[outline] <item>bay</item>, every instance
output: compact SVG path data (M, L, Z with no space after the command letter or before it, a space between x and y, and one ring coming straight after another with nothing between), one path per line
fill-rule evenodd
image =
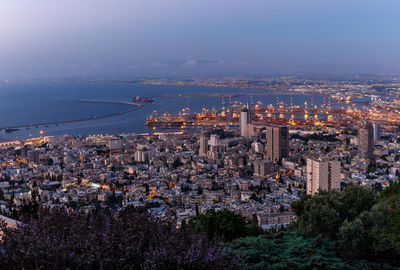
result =
M151 131L144 124L146 118L155 110L159 113L168 113L174 116L185 107L190 107L191 112L198 112L203 108L211 109L221 107L221 98L215 97L159 97L168 94L196 93L200 92L211 93L255 92L268 91L266 90L223 87L211 87L180 85L155 85L131 83L101 82L42 82L20 83L0 83L0 127L23 125L80 119L116 113L130 108L130 106L121 104L87 103L80 101L85 99L102 100L129 101L135 96L154 97L154 103L144 103L140 109L124 114L108 118L55 125L23 128L7 134L4 130L0 131L0 135L5 139L16 137L22 139L41 136L40 130L45 135L56 135L65 134L78 135L136 133L141 133ZM276 105L277 95L254 96L254 102L261 101L266 105L271 104ZM311 95L293 95L293 101L295 105L304 106L304 102L311 103ZM290 95L279 95L278 100L290 105ZM238 100L245 104L250 102L250 96L240 96L231 100ZM323 102L323 96L314 96L314 104L318 105ZM225 104L228 105L228 98L225 98Z

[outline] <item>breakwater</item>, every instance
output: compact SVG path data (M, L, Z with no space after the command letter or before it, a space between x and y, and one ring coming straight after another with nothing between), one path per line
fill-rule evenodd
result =
M101 103L107 103L127 105L129 105L134 106L128 109L114 113L84 118L70 120L56 121L40 123L35 123L19 125L4 127L0 127L0 131L2 130L6 130L6 132L12 132L22 128L36 128L46 126L56 125L69 123L73 123L87 121L107 118L122 115L127 113L138 109L142 107L142 104L131 102L125 101L103 100L80 100L80 102Z

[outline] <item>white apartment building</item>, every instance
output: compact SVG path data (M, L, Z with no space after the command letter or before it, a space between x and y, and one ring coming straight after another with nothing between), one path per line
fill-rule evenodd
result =
M340 191L340 168L341 166L340 161L327 158L319 158L317 159L307 158L307 170L306 174L307 182L307 194L312 195L318 193L319 189L327 191L328 190L335 190Z

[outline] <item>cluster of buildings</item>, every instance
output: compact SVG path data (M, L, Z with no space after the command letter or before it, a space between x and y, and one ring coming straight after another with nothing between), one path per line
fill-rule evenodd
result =
M161 132L150 134L124 134L117 136L100 135L83 137L63 136L46 137L23 141L1 141L0 149L0 214L11 216L14 211L35 201L43 207L60 207L87 209L98 207L144 207L152 214L162 219L173 220L179 227L183 220L212 209L228 209L252 219L257 219L259 225L266 229L276 229L287 225L296 218L290 205L303 194L313 195L321 190L341 190L349 183L368 185L381 189L398 178L400 167L400 138L389 129L380 127L379 123L363 122L356 126L350 124L346 130L341 127L319 125L311 129L300 129L287 125L264 125L252 122L252 109L245 105L240 112L239 127L205 128L199 131Z
M324 95L332 97L332 103L335 101L342 101L348 103L359 98L363 99L366 97L370 98L371 102L378 105L387 104L394 105L393 107L399 108L400 100L397 98L397 104L386 98L391 95L398 95L398 90L400 86L400 81L398 76L378 75L357 75L345 76L340 80L331 80L313 75L311 79L301 76L279 76L257 77L244 77L200 78L193 78L182 80L169 79L147 80L141 82L145 84L184 85L189 85L215 87L232 87L252 89L253 92L265 89L279 93L294 93L318 95Z

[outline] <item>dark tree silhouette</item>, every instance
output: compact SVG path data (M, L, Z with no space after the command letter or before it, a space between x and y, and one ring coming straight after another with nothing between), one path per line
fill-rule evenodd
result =
M61 209L41 210L39 218L25 218L17 229L8 228L2 225L3 234L0 249L0 264L2 269L227 269L239 269L240 266L231 255L230 250L224 248L222 244L209 242L204 235L192 231L188 228L180 230L170 223L157 221L146 213L130 208L118 212L111 209L97 209L87 213L77 211L71 212Z

